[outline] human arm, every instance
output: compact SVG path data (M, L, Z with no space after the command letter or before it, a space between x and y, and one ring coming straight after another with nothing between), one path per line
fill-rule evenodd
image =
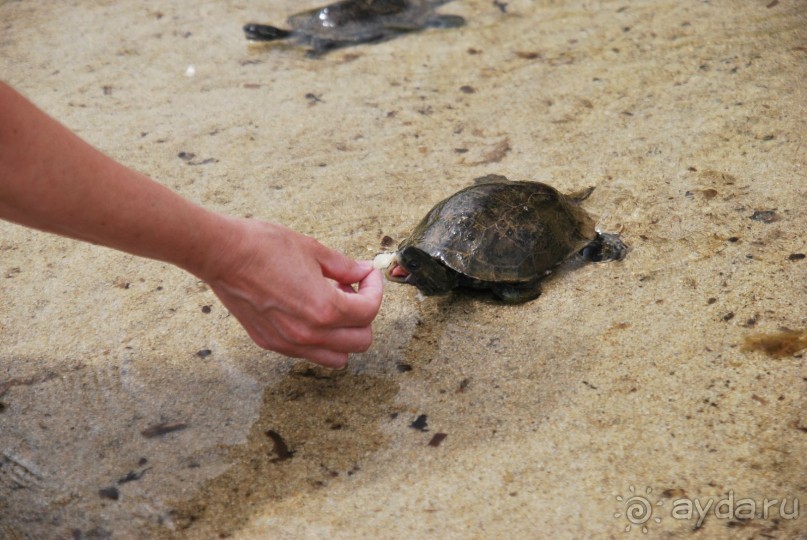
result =
M281 225L226 216L204 209L149 178L122 165L97 150L43 112L10 87L0 82L0 219L174 264L207 282L258 345L290 356L301 357L332 367L344 366L349 352L365 351L372 341L371 324L381 303L382 283L380 273ZM359 282L358 293L348 285Z

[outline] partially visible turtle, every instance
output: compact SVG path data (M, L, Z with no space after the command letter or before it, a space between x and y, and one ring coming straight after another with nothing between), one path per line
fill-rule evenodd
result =
M565 196L547 184L525 181L510 181L502 175L488 175L437 204L423 219L408 238L401 243L386 272L387 279L415 285L425 295L445 293L457 286L491 290L495 296L508 303L524 302L540 296L540 281L561 263L577 253L589 261L620 260L627 254L627 248L617 235L596 232L593 218L578 205L592 193L593 188Z
M248 39L258 41L270 41L292 37L311 45L308 55L315 56L332 49L352 44L387 39L402 33L414 31L429 27L440 27L445 28L462 26L465 19L456 15L439 15L435 13L435 8L451 0L343 0L326 6L299 13L288 18L287 22L291 29L287 30L267 25L252 23L246 24L243 29Z

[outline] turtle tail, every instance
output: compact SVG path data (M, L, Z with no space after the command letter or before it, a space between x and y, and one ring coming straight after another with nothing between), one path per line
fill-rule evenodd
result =
M268 25L252 23L247 23L243 28L247 39L257 41L270 41L282 39L289 37L292 33L291 31L282 29Z

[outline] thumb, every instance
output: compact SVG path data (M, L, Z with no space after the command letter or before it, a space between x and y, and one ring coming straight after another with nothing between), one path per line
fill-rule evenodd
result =
M371 264L366 262L358 262L354 261L340 252L321 246L321 251L316 255L324 276L334 280L341 284L347 285L359 282L367 276L373 268Z

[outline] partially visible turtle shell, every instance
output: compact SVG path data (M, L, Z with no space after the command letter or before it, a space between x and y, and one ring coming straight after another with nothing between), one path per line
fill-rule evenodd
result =
M286 21L292 29L286 30L266 25L252 23L245 25L244 29L249 40L268 41L294 36L313 44L313 53L320 53L332 48L348 44L379 40L399 34L429 27L455 27L464 24L463 17L452 15L437 15L435 8L450 0L342 0L332 4L306 11L290 16Z
M434 15L431 2L416 0L344 0L330 5L292 15L287 21L293 30L324 40L352 42L359 42L380 37L386 26L393 26L403 31L423 28L428 20Z
M464 189L437 204L417 226L410 236L399 245L399 252L410 246L418 248L456 272L477 281L519 283L532 281L541 277L568 257L592 242L597 236L593 219L576 204L579 200L565 196L547 184L525 181L510 181L502 176L491 175L478 180L477 184Z

